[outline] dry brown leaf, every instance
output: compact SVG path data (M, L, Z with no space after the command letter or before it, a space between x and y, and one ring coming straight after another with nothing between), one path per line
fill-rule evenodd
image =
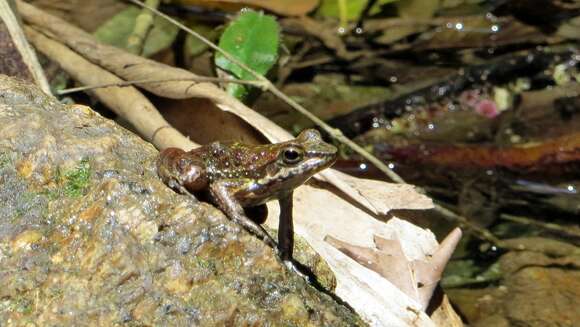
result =
M411 258L404 250L400 239L396 237L388 239L375 235L375 247L364 247L353 245L330 236L325 239L338 249L364 266L380 274L395 285L406 294L420 303L424 311L426 309L440 279L444 269L461 237L461 230L457 227L443 241L436 251L423 253L421 258Z
M458 315L453 309L447 295L443 295L443 298L441 304L434 311L431 315L431 317L435 324L439 327L463 327L464 325L461 318Z
M318 6L320 0L180 0L176 3L201 6L211 8L218 8L232 11L241 9L248 6L256 8L262 8L284 16L299 16L304 15L311 11Z
M408 184L404 184L388 183L374 180L358 178L349 175L336 170L326 170L319 174L327 182L332 184L344 192L348 192L349 196L361 203L364 201L368 202L367 208L371 206L374 208L373 213L380 215L387 214L390 210L399 209L406 209L423 210L433 208L433 203L431 198L417 192L415 186Z

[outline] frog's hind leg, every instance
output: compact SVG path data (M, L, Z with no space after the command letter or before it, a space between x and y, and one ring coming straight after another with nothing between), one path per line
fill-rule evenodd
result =
M198 201L196 197L190 192L195 192L206 188L208 184L208 180L206 174L203 162L198 158L189 153L177 148L167 148L161 152L157 161L157 171L159 176L164 183L177 192L187 195L196 201Z
M210 192L214 200L220 209L232 220L263 240L266 244L272 247L277 255L278 253L276 243L270 235L259 225L246 216L243 208L234 196L234 191L239 187L242 182L233 180L226 180L215 181L214 183L210 184Z
M260 225L264 223L267 219L268 214L268 210L267 205L263 204L261 205L249 207L244 207L244 211L246 216L250 218L251 220Z

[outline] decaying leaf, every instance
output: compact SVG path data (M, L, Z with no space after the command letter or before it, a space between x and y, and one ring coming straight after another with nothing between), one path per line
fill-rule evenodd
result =
M397 238L388 239L375 235L375 248L361 247L342 241L331 236L326 237L326 241L364 266L380 274L395 285L406 294L420 303L423 309L426 309L444 269L461 237L461 230L456 227L439 246L435 252L427 252L422 254L422 258L414 258L405 251L401 240Z

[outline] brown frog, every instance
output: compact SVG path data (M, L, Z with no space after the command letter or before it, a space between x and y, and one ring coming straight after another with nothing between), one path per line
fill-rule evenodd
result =
M332 165L336 159L337 148L323 141L318 131L309 129L302 132L296 139L281 143L264 145L249 145L238 143L215 142L187 152L177 148L169 148L162 151L157 163L158 174L167 185L182 193L188 191L196 195L204 194L231 219L259 237L276 250L276 243L261 226L246 216L244 208L258 207L275 198L280 202L280 215L278 237L278 254L283 261L289 263L292 257L293 245L293 221L292 216L293 190L305 182L316 173Z

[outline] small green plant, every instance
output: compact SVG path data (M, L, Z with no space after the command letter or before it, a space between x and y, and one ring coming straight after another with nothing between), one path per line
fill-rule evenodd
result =
M249 10L245 10L226 28L219 41L219 47L250 68L261 75L266 75L276 62L278 58L278 52L280 36L280 28L274 17L262 13ZM215 58L215 63L217 67L225 71L233 77L242 80L256 80L253 75L241 67L233 63L220 53L216 53ZM228 93L242 100L248 95L249 90L249 86L240 84L230 83L226 87Z
M91 171L88 159L83 159L78 166L74 169L64 174L65 180L65 185L64 192L66 196L73 197L78 197L82 196L86 188L88 187L90 179Z

